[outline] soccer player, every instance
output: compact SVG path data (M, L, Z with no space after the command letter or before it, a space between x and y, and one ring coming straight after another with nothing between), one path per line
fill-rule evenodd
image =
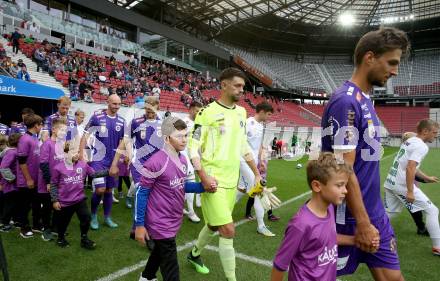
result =
M58 99L57 105L58 111L55 113L49 116L45 119L44 126L41 133L41 138L43 142L47 140L50 136L52 132L52 125L53 121L58 119L63 118L67 120L67 126L68 132L67 130L66 140L70 140L75 137L76 131L76 121L74 117L68 115L69 109L71 105L71 101L69 97L63 96Z
M9 134L20 133L18 134L24 135L27 131L27 129L24 120L27 115L34 114L34 111L30 108L23 108L21 112L22 122L14 125L11 125L11 127L9 131Z
M338 276L354 273L360 263L366 263L376 281L403 281L398 257L394 233L380 196L380 178L379 161L381 148L379 132L380 124L372 102L368 94L374 86L384 86L389 78L397 75L399 65L402 54L406 52L409 44L407 36L404 32L394 28L383 28L366 33L358 42L354 54L355 70L350 80L345 82L341 87L334 92L325 109L322 119L323 134L322 139L322 151L334 151L343 161L353 166L354 173L350 177L347 187L348 191L345 203L338 206L336 214L337 234L355 235L356 247L350 246L341 246L338 251ZM374 243L380 236L380 246L376 247Z
M3 135L8 136L9 134L9 132L10 128L6 125L2 123L0 123L0 135ZM1 111L0 113L0 120L1 118Z
M84 180L86 176L94 178L108 176L108 170L96 172L85 161L79 160L78 149L74 148L69 142L65 142L63 161L55 165L52 170L50 194L54 209L57 213L57 228L58 232L57 245L63 248L67 247L71 244L65 239L65 233L67 228L74 213L77 214L80 224L81 240L80 247L90 250L94 249L96 246L95 242L89 239L87 234L90 226L91 215L88 209L86 196L84 190Z
M439 130L439 123L428 119L420 121L417 126L417 135L406 140L401 146L396 156L384 183L385 191L384 203L386 208L387 213L390 218L394 217L401 212L404 206L411 212L423 211L426 215L426 227L431 238L432 242L432 253L440 257L440 239L439 210L424 193L424 192L415 185L415 177L417 176L427 183L435 183L439 181L437 177L429 176L422 172L419 168L429 149L426 143L430 143L437 138Z
M185 196L186 201L188 210L187 217L188 215L189 220L195 223L199 223L200 219L197 215L194 210L194 199L196 196L196 201L200 201L200 194L186 193ZM184 120L187 126L187 131L190 132L194 125L194 121L196 116L203 106L202 104L194 100L190 105L189 112L189 117ZM195 181L194 169L191 164L188 155L187 149L182 152L187 159L188 165L188 181Z
M282 281L284 272L288 270L288 281L314 280L318 281L325 280L336 280L337 259L338 255L334 208L332 204L339 205L343 202L347 191L346 187L348 179L352 172L352 168L346 164L339 164L332 153L325 152L320 155L318 159L309 161L307 168L307 182L312 191L312 197L298 212L289 222L282 242L273 262L272 281Z
M27 129L25 134L20 137L17 147L17 152L19 168L17 170L17 179L16 181L18 189L18 217L21 228L20 235L24 238L29 238L34 236L29 226L28 215L32 204L33 229L35 232L41 231L40 218L40 206L35 186L38 182L39 164L39 157L40 153L38 137L37 137L43 125L43 120L40 116L33 114L25 115L24 122Z
M245 129L246 121L246 112L244 108L236 105L242 95L246 77L244 73L235 68L227 68L220 74L221 94L219 100L212 102L198 113L189 143L189 155L197 175L205 188L209 190L213 182L217 182L218 190L214 193L202 193L202 210L206 226L201 230L196 244L186 258L198 273L206 274L210 271L203 263L200 256L202 251L212 238L215 231L219 230L219 255L227 281L235 281L235 253L233 245L233 239L235 232L232 216L232 212L235 204L239 174L240 160L243 156L254 174L256 184L262 180L253 158L252 152L247 142Z
M118 115L118 111L121 105L121 99L115 94L108 96L107 105L107 109L102 111L97 111L90 119L85 129L80 145L80 157L84 158L84 150L86 141L91 134L95 139L92 148L95 152L91 155L90 166L96 171L108 170L110 167L114 158L116 150L123 139L125 126L125 120L122 116ZM99 230L99 224L97 216L97 209L103 196L104 221L107 226L111 228L115 228L119 226L111 219L111 212L113 201L112 189L117 187L117 183L114 177L118 175L94 178L92 182L94 192L91 201L91 229L95 230Z
M185 192L205 192L201 183L187 182L187 161L185 156L179 153L185 149L187 140L187 132L185 122L178 118L169 116L163 121L161 129L165 144L163 148L148 159L144 164L144 169L148 176L142 175L139 187L136 192L136 211L135 215L136 231L136 239L145 246L146 240L153 239L154 247L139 281L149 281L156 280L156 272L160 269L164 281L180 281L175 238L182 223L184 199ZM212 189L215 190L215 184Z
M128 193L126 201L127 207L131 207L131 201L129 200L134 193L133 189L135 189L139 183L142 175L142 167L146 160L163 147L163 139L160 132L161 121L158 117L157 113L159 108L159 101L158 97L148 96L145 102L145 114L141 117L133 119L130 126L130 137L125 137L123 142L119 146L110 170L110 175L119 175L118 163L123 151L126 151L127 158L132 159L129 169L132 176L133 184Z
M39 163L40 170L38 182L38 194L41 205L41 213L43 229L42 237L43 241L49 241L53 239L51 229L52 205L50 194L51 177L53 168L58 164L64 161L64 149L65 139L68 131L65 118L52 119L51 129L52 133L50 138L43 143L40 148L40 165Z
M16 184L17 168L18 165L17 160L17 146L21 135L17 133L9 136L8 141L8 147L4 150L2 154L2 158L0 164L0 171L1 175L0 180L0 184L2 187L3 196L4 200L1 221L2 225L0 228L0 232L8 232L13 228L10 224L11 219L17 215L18 207L18 192Z
M253 117L249 117L246 122L246 131L247 141L252 151L253 158L256 164L263 164L260 168L260 173L264 173L266 168L263 163L264 152L262 147L264 124L270 117L273 113L273 108L268 102L261 102L256 107L256 113ZM240 164L240 172L237 196L236 199L237 202L245 195L249 192L252 187L255 186L254 175L252 171L243 158L242 157ZM254 205L257 222L257 233L261 234L268 237L276 236L265 226L264 219L265 211L261 203L259 196L254 196Z

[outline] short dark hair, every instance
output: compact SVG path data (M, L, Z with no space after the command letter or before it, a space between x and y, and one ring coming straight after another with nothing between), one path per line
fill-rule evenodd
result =
M310 188L313 180L316 180L325 185L326 185L331 176L331 172L338 173L342 172L349 175L353 172L352 167L345 163L338 163L334 154L330 152L324 152L320 154L318 159L309 161L307 167L307 181Z
M262 102L256 105L256 112L259 113L260 111L264 111L265 113L269 112L273 113L274 111L274 110L271 104L265 101Z
M177 120L177 121L173 123L175 129L181 131L179 130L183 130L187 128L187 126L185 122L181 119Z
M21 136L22 135L18 133L14 133L10 135L8 139L8 146L11 147L17 147L18 145L19 140Z
M395 28L390 27L386 27L375 31L371 31L362 36L358 42L355 49L354 54L354 62L356 66L359 66L362 62L364 55L369 51L373 52L376 56L380 56L385 53L392 50L398 49L402 49L402 54L406 54L409 50L410 44L409 40L405 32Z
M227 68L222 71L219 77L219 81L228 80L232 79L234 77L239 77L245 80L247 79L246 74L245 76L244 72L239 69L234 67L229 67L231 68Z
M21 115L23 115L34 114L34 110L30 108L23 108L21 111Z
M420 120L417 125L417 132L420 133L425 129L429 130L430 131L434 128L439 128L439 123L436 122L436 121L429 119L422 119L424 120Z
M202 108L203 107L202 103L201 103L198 101L195 100L191 102L190 107L191 108L198 107Z
M27 114L24 119L24 123L28 129L32 128L36 125L41 124L43 123L43 119L39 115L33 114Z

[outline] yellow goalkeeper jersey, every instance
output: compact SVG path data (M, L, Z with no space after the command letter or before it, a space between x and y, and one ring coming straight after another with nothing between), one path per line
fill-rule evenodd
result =
M191 159L197 158L201 159L202 167L207 174L216 178L219 187L226 188L236 188L238 183L240 162L241 157L251 152L246 135L246 110L242 107L235 105L231 108L223 105L216 100L200 110L196 117L193 129L191 133L188 145L189 154Z

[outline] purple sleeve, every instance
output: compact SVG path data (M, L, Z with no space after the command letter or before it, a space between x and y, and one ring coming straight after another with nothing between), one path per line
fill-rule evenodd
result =
M136 127L137 123L136 124L135 120L134 118L131 122L130 129L130 134L131 138L134 138L135 134Z
M140 185L152 189L157 178L161 173L163 163L164 165L163 161L157 161L156 157L151 157L145 162L141 172L141 176Z
M355 149L359 138L359 133L358 129L360 126L360 118L362 118L359 108L355 100L348 96L338 100L329 110L328 115L331 119L330 120L331 131L329 133L333 136L332 149Z
M273 266L280 271L287 271L291 262L293 258L297 253L299 249L302 239L305 238L302 230L299 229L290 223L285 232L284 238L277 252L273 262Z
M22 136L19 140L17 147L17 155L20 156L24 156L26 157L30 155L30 149L31 147L29 142L28 142L26 137Z
M92 115L92 116L89 121L85 127L84 131L90 133L89 130L90 128L95 126L99 126L99 123L97 118L96 115Z
M87 164L85 165L85 169L87 176L94 174L95 174L95 170Z
M3 169L8 168L12 168L11 166L13 163L16 157L16 152L10 151L11 152L7 152L2 159L2 160L0 164L0 168Z
M40 163L49 163L50 161L50 156L51 144L50 146L51 139L47 140L42 144L40 151Z

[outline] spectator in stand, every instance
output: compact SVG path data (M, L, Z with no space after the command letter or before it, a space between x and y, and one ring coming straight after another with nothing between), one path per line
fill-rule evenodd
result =
M27 36L24 40L23 39L24 43L29 44L33 44L35 41L35 39L31 33L28 38Z
M107 97L109 96L109 91L105 84L106 83L101 81L99 82L100 86L100 94Z
M77 77L75 73L71 73L68 80L69 88L70 91L73 91L78 85L78 81Z
M66 46L66 42L64 34L61 38L61 43L60 47L61 49L64 48L65 50Z
M37 33L40 33L40 27L35 24L37 23L33 22L31 26L29 27L29 31Z
M87 76L87 74L83 66L80 66L77 71L77 78L79 79L86 78Z
M18 52L20 43L19 42L22 36L18 31L20 29L16 28L15 27L15 31L11 34L11 38L13 49L13 51L16 55Z
M36 61L37 67L37 72L39 72L39 69L42 68L43 68L43 72L45 70L47 70L46 55L46 54L43 47L39 47L41 48L37 48L34 53L34 60Z
M30 76L28 72L27 73L27 69L26 66L23 66L20 71L18 71L16 78L20 80L24 80L28 82L30 82Z
M91 95L91 91L94 89L88 84L90 83L86 80L83 80L79 86L80 99L83 100L87 94L90 95Z
M20 69L16 63L12 63L10 67L9 68L9 72L12 76L17 77L17 75L20 70Z
M5 51L4 47L2 43L0 43L0 59L2 60L6 58L6 49Z
M153 96L160 97L161 91L161 89L160 89L158 84L156 82L154 89L153 87L152 92Z
M17 63L17 65L19 68L26 67L26 64L24 64L22 59L19 59Z

